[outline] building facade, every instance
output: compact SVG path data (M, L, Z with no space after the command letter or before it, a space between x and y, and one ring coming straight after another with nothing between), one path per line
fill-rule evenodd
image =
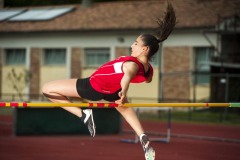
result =
M16 95L15 100L20 100L18 94L24 95L24 100L31 101L42 100L41 89L44 83L54 80L70 78L82 78L90 76L96 68L105 62L121 56L130 54L130 46L141 33L149 33L153 31L156 26L149 13L163 15L167 1L159 1L119 2L99 3L84 7L80 4L68 6L54 6L55 11L64 10L62 14L43 17L26 18L20 14L34 15L30 11L40 10L44 12L50 7L14 8L6 9L4 8L0 10L0 17L4 15L7 11L19 11L18 15L0 19L0 95L2 100L11 100L13 95ZM161 48L152 63L154 67L154 75L153 82L149 84L131 85L128 95L132 101L156 102L165 99L165 101L187 101L207 99L210 97L210 79L203 76L194 78L193 73L196 71L210 73L210 57L215 56L219 56L215 49L221 49L218 34L213 33L203 34L205 30L214 30L218 23L218 14L221 13L227 14L221 16L235 16L237 8L230 8L234 6L229 4L234 2L201 2L193 0L173 0L171 2L175 8L178 20L176 28L169 38L161 44ZM226 12L220 12L224 5L229 5L229 7L225 7ZM147 9L140 9L147 5Z

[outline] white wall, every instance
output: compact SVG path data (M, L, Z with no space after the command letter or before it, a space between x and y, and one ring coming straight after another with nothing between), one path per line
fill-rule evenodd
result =
M125 33L124 34L118 33L105 32L99 33L95 33L65 32L63 33L30 33L4 34L0 36L0 48L25 48L27 51L27 59L26 68L30 68L29 67L30 48L34 47L37 48L67 48L67 59L66 70L67 74L66 78L70 77L70 53L72 47L79 47L83 48L88 47L110 47L111 51L111 59L114 59L115 47L130 47L135 40L139 35L134 33L129 34ZM206 40L201 32L191 31L176 31L163 43L163 47L168 46L194 46L192 47L201 46L210 46L209 42ZM141 87L137 87L134 85L130 88L134 88L128 93L133 97L142 97L144 96L156 98L158 97L158 90L157 92L158 84L158 69L156 66L155 71L155 75L152 83L153 84ZM213 43L217 44L216 35L210 35L209 37ZM147 90L147 92L139 92L139 94L136 94L135 90L139 88L141 89ZM120 43L119 39L120 37L124 39L124 41ZM87 72L82 75L88 75L91 73Z
M170 35L169 37L164 43L163 45L166 46L191 46L195 47L206 46L211 46L211 45L204 36L202 32L200 31L177 31ZM215 34L207 34L207 36L214 45L217 46L217 35Z

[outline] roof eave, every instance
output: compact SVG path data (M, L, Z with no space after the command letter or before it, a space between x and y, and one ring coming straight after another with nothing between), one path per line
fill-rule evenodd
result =
M58 30L52 29L54 30L37 30L19 31L0 31L1 34L18 33L51 33L55 32L54 33L77 32L91 33L102 32L153 32L155 28L107 28L103 29L74 29ZM214 26L189 26L185 27L183 26L179 26L181 27L176 27L175 30L180 31L188 31L199 30L203 30L214 29Z

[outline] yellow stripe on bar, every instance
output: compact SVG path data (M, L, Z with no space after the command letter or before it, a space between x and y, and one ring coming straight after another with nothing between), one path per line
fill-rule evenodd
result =
M147 104L141 103L127 103L123 105L126 107L229 107L230 105L230 103L148 103L150 104L146 103Z

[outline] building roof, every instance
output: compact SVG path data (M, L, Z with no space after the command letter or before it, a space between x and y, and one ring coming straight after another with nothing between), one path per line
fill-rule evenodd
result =
M167 0L147 0L145 1L134 1L112 2L93 3L91 7L85 8L80 4L64 6L64 7L75 7L75 9L67 13L49 20L33 21L10 21L6 20L0 21L0 32L10 33L11 32L31 32L64 31L107 30L127 30L150 29L155 28L156 24L154 20L155 17L162 17L166 8ZM171 0L168 1L172 3L175 9L178 23L176 28L197 28L214 27L218 22L219 17L224 18L230 17L240 13L240 0ZM24 8L4 8L0 10L25 9L34 9L45 8L43 7L26 7ZM63 7L63 6L50 6L54 8Z

